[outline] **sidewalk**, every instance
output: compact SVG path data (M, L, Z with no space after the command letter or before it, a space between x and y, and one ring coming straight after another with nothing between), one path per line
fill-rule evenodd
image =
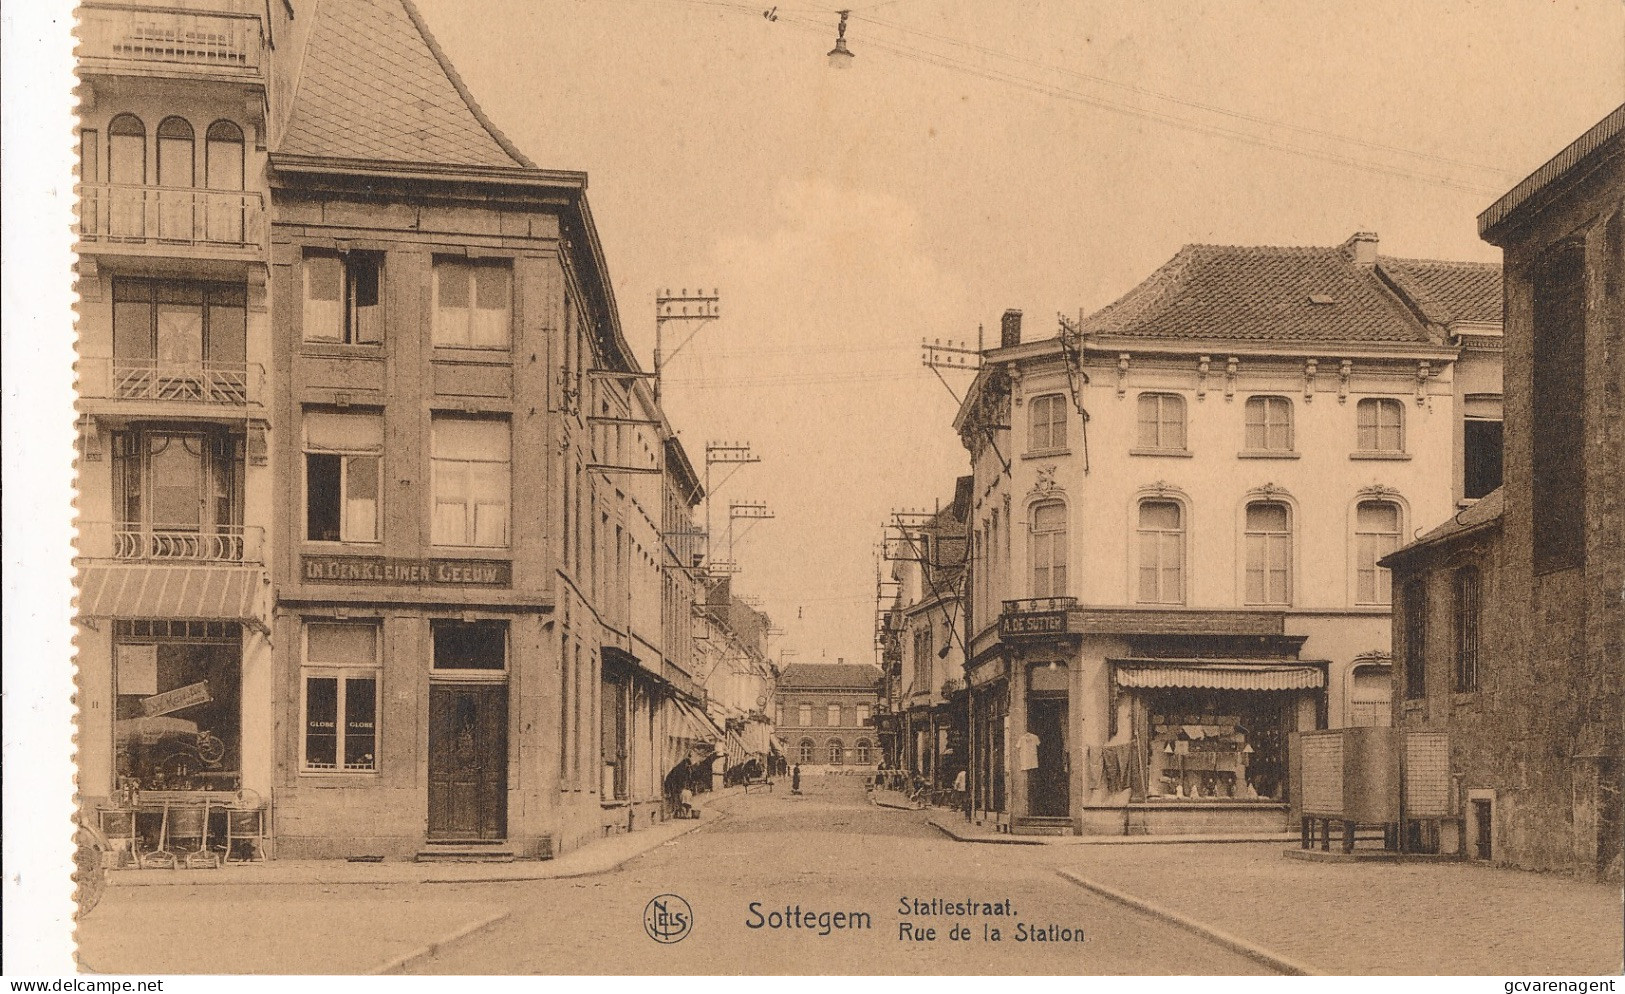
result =
M1620 886L1468 863L1398 863L1332 864L1286 859L1283 845L1175 846L1084 849L1055 854L1061 876L1096 893L1205 935L1229 937L1280 963L1301 965L1306 972L1340 975L1618 975L1624 962Z
M956 841L1011 845L1048 845L1101 846L1194 844L1211 843L1286 843L1298 841L1297 833L1216 834L1194 835L1134 835L1030 836L996 832L990 828L972 824L957 812L936 811L929 816L928 823Z
M701 819L668 821L648 829L611 836L549 860L517 860L512 862L426 863L402 860L373 863L354 863L343 860L272 860L261 863L235 864L215 869L124 869L108 872L109 887L385 884L500 882L578 877L604 873L696 829L714 824L726 816L726 807L742 790L736 787L701 796Z

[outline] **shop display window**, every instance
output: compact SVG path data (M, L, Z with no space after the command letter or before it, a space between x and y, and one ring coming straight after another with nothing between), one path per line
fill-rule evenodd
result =
M238 625L218 622L125 622L116 625L114 650L116 770L121 783L142 790L239 790L241 785L241 637Z
M356 623L311 622L305 626L303 769L309 772L376 772L379 660L379 625L370 622Z
M1153 694L1147 702L1148 796L1154 799L1207 800L1285 800L1286 742L1281 713L1289 705L1274 694L1243 692L1182 693Z

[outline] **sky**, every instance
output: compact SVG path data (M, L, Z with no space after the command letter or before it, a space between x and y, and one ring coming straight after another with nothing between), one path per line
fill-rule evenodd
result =
M1266 0L1151 0L1133 4L896 0L854 5L847 29L850 66L829 68L837 6L720 0L416 0L431 29L490 118L542 167L584 170L627 337L649 369L657 289L719 289L722 318L701 328L665 368L665 406L691 457L702 468L707 441L748 442L763 459L714 488L714 555L726 559L727 503L765 500L776 517L734 526L735 591L758 599L784 633L771 647L788 661L872 661L878 540L891 511L945 504L969 460L950 424L970 375L950 372L947 386L919 362L921 339L974 343L984 325L992 341L1005 308L1021 308L1028 340L1054 335L1057 313L1092 312L1126 292L1187 243L1337 245L1358 229L1378 232L1384 255L1498 261L1499 252L1477 239L1475 215L1625 99L1625 7L1616 0L1323 4Z

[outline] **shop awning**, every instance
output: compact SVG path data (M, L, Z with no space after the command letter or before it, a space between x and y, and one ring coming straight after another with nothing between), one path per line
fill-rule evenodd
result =
M774 755L783 756L787 755L787 745L781 740L776 737L770 737L769 742L770 754Z
M705 715L680 697L673 697L672 701L682 718L682 722L678 729L670 733L673 737L700 742L717 743L723 741L724 737L723 733L713 725Z
M258 607L265 573L258 568L208 566L194 567L171 565L111 565L85 567L80 574L78 612L81 617L146 619L161 618L237 621L263 624Z
M1117 685L1126 688L1191 688L1258 691L1317 689L1325 686L1325 672L1320 666L1259 661L1226 662L1186 661L1133 662L1114 661Z

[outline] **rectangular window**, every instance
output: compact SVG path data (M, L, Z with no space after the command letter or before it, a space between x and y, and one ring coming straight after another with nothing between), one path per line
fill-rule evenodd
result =
M431 622L433 641L433 668L437 670L473 670L502 671L506 669L507 640L508 628L506 622L493 620L471 621L436 620Z
M1037 598L1065 596L1067 588L1067 526L1065 505L1055 500L1034 505L1032 509L1032 596Z
M1162 604L1183 604L1183 543L1182 506L1176 501L1148 500L1141 503L1139 509L1139 542L1140 546L1138 599L1141 603Z
M1556 247L1539 265L1534 284L1533 325L1533 418L1539 433L1533 452L1534 567L1539 573L1583 564L1585 551L1584 515L1585 473L1584 432L1584 402L1586 374L1585 299L1586 288L1585 251L1580 243Z
M1420 700L1425 697L1426 647L1427 634L1426 629L1427 609L1425 588L1422 582L1414 581L1406 585L1404 596L1404 660L1405 700Z
M303 297L303 337L304 341L343 344L380 344L383 338L383 313L381 293L383 258L382 253L310 250L305 253L302 269Z
M1064 449L1067 445L1066 400L1060 393L1033 397L1028 403L1030 423L1030 451L1044 451Z
M376 753L377 741L379 659L379 625L367 623L310 622L305 625L304 696L302 769L314 772L375 772L378 768Z
M1460 692L1473 692L1479 690L1479 658L1481 607L1480 575L1478 570L1468 567L1457 571L1455 578L1455 691Z
M1245 410L1245 450L1257 452L1292 451L1294 443L1292 406L1288 398L1276 396L1260 396L1247 399Z
M202 399L218 402L245 402L247 398L246 360L246 289L243 285L119 278L113 283L113 348L115 364L115 385L119 395L158 400Z
M868 726L871 716L871 709L869 705L857 705L857 724L861 726Z
M812 727L812 705L805 703L798 705L798 723L799 727Z
M434 265L434 344L438 346L466 348L504 349L509 347L511 331L512 289L512 263L507 260L437 260Z
M1502 484L1503 434L1503 421L1496 419L1467 418L1464 422L1464 477L1463 496L1469 499L1478 499L1486 496Z
M1246 552L1246 604L1285 605L1290 603L1291 585L1291 536L1289 510L1283 503L1260 502L1247 505L1245 542Z
M196 433L140 430L120 433L114 437L114 499L122 515L120 557L241 560L248 551L243 545L241 500L242 458L240 439L222 432Z
M1183 451L1186 446L1185 404L1183 397L1174 394L1158 393L1141 393L1138 399L1138 433L1137 444L1139 448L1176 451Z
M829 704L826 709L826 725L833 727L837 727L841 725L841 707L837 704Z
M630 717L629 710L631 697L628 679L605 672L602 677L601 704L601 756L603 767L601 786L603 799L627 799L630 781L629 756Z
M1379 560L1396 550L1400 539L1400 514L1398 505L1385 501L1365 501L1358 504L1356 510L1356 604L1386 605L1391 602L1390 575L1387 569L1379 565Z
M120 621L113 622L113 743L117 775L133 779L142 791L237 791L241 786L242 754L242 633L236 624L195 621Z
M435 416L432 427L433 520L431 537L434 545L491 548L506 548L509 542L510 474L510 430L507 421Z
M1397 400L1390 398L1364 398L1357 403L1357 449L1363 452L1399 453L1404 451L1403 424L1403 405Z
M380 505L383 438L382 416L374 414L344 414L325 412L307 412L304 423L306 539L312 541L372 543L380 541Z

